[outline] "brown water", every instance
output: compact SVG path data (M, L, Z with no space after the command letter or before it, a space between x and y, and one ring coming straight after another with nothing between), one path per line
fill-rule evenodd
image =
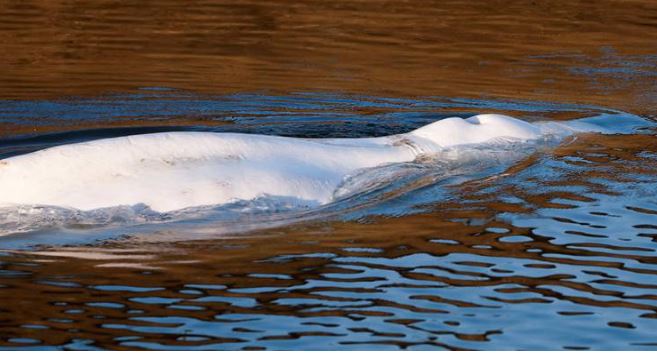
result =
M598 104L648 114L655 94L656 3L649 1L563 1L551 3L518 1L276 1L93 1L41 1L5 0L0 5L1 78L0 95L8 99L59 98L70 96L91 96L155 86L170 87L208 93L322 91L397 96L495 97Z
M585 135L554 148L526 152L525 158L497 167L453 169L449 178L416 189L394 188L394 197L352 200L348 207L283 226L248 232L222 232L216 219L177 223L173 227L100 229L69 224L31 234L8 235L0 239L0 313L0 346L41 348L386 349L653 349L657 343L657 202L657 139L645 130L641 134ZM445 116L500 112L529 120L557 120L611 114L616 126L637 116L653 119L657 94L657 3L649 1L546 2L504 1L191 1L3 1L0 7L0 155L4 157L59 144L103 137L168 130L238 131L307 137L383 135L407 131ZM237 222L249 228L249 218Z

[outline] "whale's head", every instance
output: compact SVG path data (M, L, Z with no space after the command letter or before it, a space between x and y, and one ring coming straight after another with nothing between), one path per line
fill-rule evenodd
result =
M441 120L412 131L410 134L430 141L442 147L449 147L459 145L473 144L482 143L501 138L524 140L538 139L541 135L541 129L536 125L517 119L508 116L496 114L483 114L464 119L455 117Z

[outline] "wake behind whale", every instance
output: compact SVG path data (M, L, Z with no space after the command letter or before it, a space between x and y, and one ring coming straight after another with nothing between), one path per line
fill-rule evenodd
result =
M582 132L613 132L590 118L575 121L530 123L503 115L485 114L465 119L449 117L404 134L373 138L311 139L233 133L179 132L158 133L105 139L59 146L27 154L0 160L0 218L0 225L4 225L4 234L33 228L24 224L36 210L39 217L34 218L45 224L62 225L61 216L67 219L77 216L106 218L108 213L97 210L120 210L119 216L135 218L135 208L141 221L168 219L161 215L210 206L215 207L266 200L283 200L286 207L310 208L331 203L347 195L359 192L353 188L367 184L374 174L364 172L426 159L459 159L458 151L474 147L481 150L502 144L523 144L539 141L558 141L569 135ZM360 182L354 182L354 176L361 176ZM110 217L117 217L117 212L112 212Z

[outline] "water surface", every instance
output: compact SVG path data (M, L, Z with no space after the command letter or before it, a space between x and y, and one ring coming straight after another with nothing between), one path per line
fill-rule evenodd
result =
M82 225L69 222L36 232L0 237L0 344L4 348L117 349L655 349L657 324L657 188L657 141L651 129L614 135L583 134L556 146L531 150L505 163L446 169L442 178L424 179L414 188L403 182L311 215L267 214L265 218L202 217L163 225L152 220L144 227ZM142 133L179 130L258 133L302 137L367 137L406 132L440 118L496 112L528 120L566 120L599 115L611 116L616 129L638 117L651 120L655 112L657 8L649 1L544 4L509 1L376 2L372 1L241 2L109 1L9 1L0 3L0 123L0 154L3 158L61 144Z

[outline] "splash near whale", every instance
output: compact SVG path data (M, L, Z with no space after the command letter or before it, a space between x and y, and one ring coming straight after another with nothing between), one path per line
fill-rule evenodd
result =
M372 170L413 162L424 158L459 159L458 151L467 148L485 149L490 146L517 144L548 140L557 141L569 135L582 132L607 133L608 129L591 119L563 122L545 122L531 123L503 115L485 114L463 119L449 117L404 134L372 138L312 139L234 133L182 132L157 133L104 139L59 146L0 160L0 208L5 211L4 225L21 226L21 219L8 220L7 210L18 209L29 216L34 210L50 210L44 214L40 211L40 220L55 219L63 214L88 217L100 214L97 210L118 209L140 210L140 218L199 207L220 207L224 205L268 199L284 200L287 204L309 208L329 204L344 196L358 191L353 189L365 184L372 178ZM359 175L363 176L359 182L352 180Z

